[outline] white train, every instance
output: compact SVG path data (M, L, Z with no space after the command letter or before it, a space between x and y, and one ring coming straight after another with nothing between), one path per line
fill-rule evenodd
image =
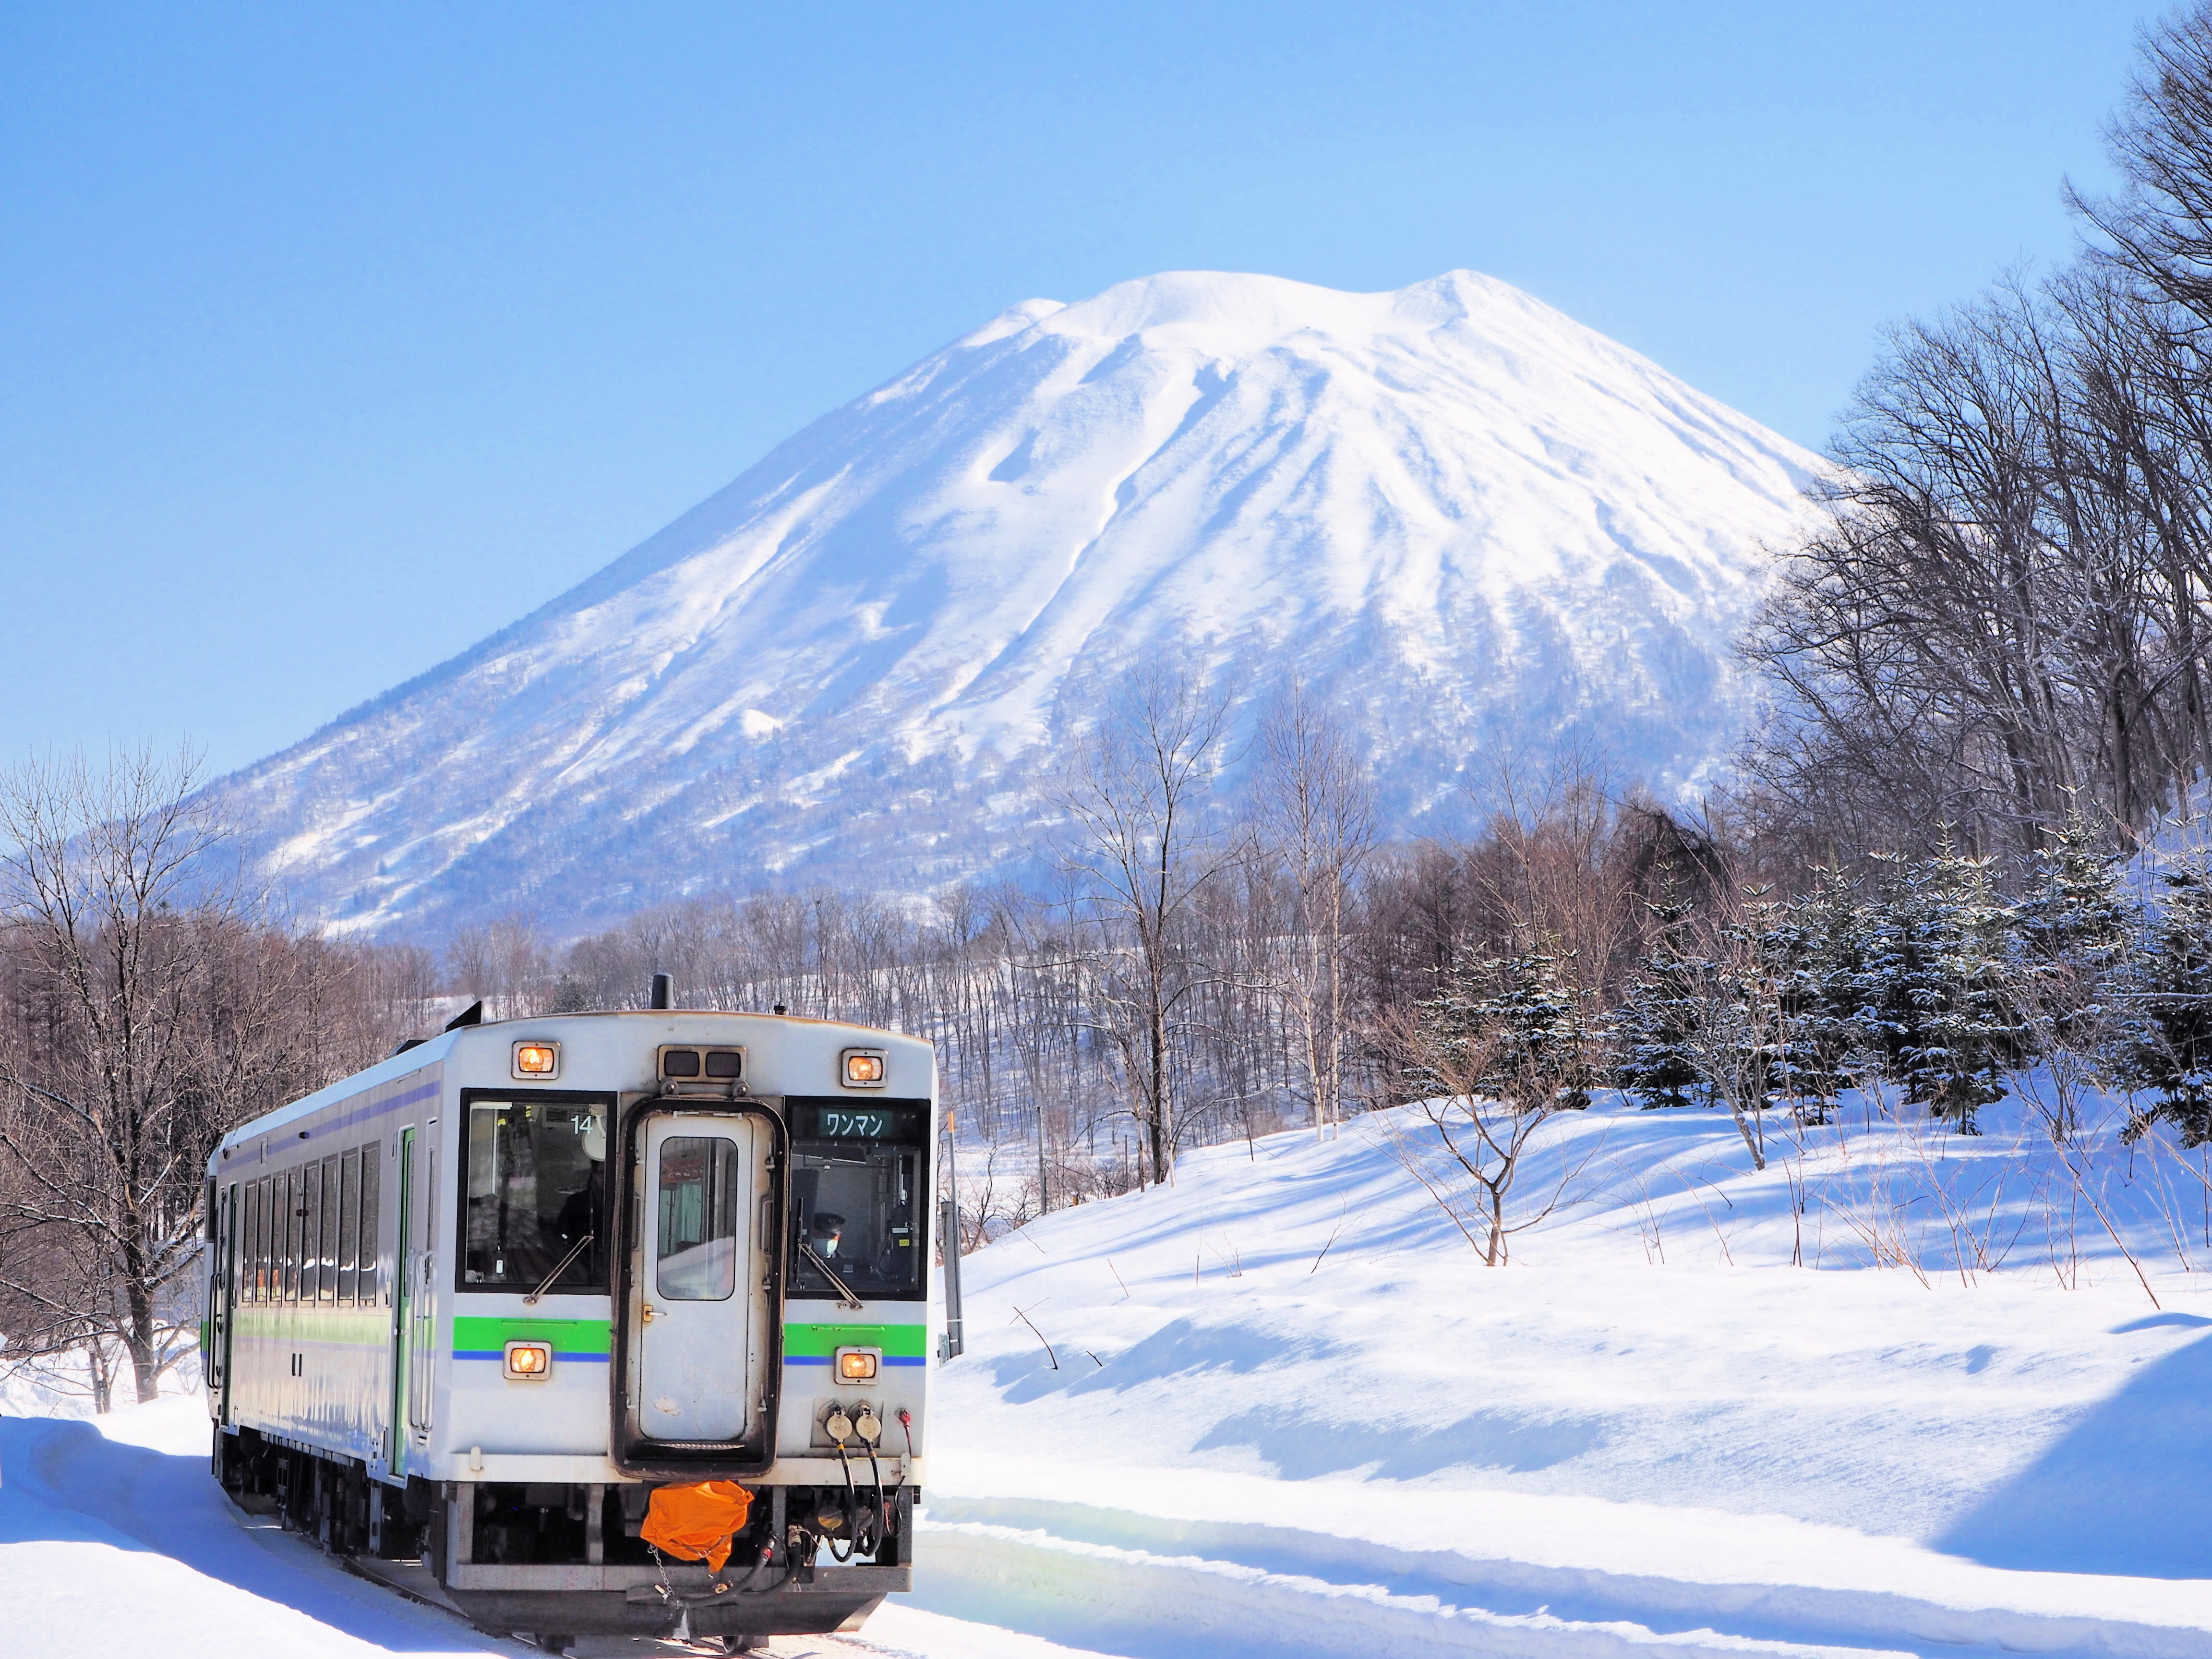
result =
M226 1135L209 1163L210 1242L203 1336L219 1480L246 1507L275 1512L380 1577L429 1586L486 1630L530 1633L556 1651L581 1632L720 1635L734 1651L768 1634L850 1629L910 1577L912 1519L926 1443L927 1296L936 1085L931 1045L883 1031L797 1018L659 1010L461 1025ZM753 1498L720 1571L647 1544L690 1487L734 1480Z

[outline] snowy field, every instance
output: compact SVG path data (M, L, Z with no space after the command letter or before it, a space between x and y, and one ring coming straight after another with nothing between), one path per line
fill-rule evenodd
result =
M2062 1153L2019 1103L1986 1112L1978 1139L1888 1122L1854 1101L1834 1126L1768 1133L1764 1172L1724 1113L1638 1113L1609 1102L1563 1120L1525 1188L1561 1206L1487 1269L1434 1195L1453 1196L1420 1118L1406 1112L1187 1156L1175 1187L1058 1212L966 1259L968 1352L938 1375L927 1511L911 1606L887 1607L860 1638L778 1639L774 1652L1036 1659L1068 1650L1147 1659L1492 1653L1553 1659L1633 1653L2212 1655L2212 1213L2199 1155L2118 1145L2109 1109ZM94 1424L29 1414L0 1419L0 1653L64 1654L151 1636L167 1654L518 1651L353 1578L296 1540L231 1511L206 1477L199 1402L176 1399ZM682 1652L672 1644L606 1641L586 1652Z

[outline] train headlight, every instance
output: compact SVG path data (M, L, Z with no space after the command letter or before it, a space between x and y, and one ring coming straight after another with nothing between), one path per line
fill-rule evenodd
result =
M504 1374L507 1378L518 1380L544 1380L550 1376L553 1352L550 1342L520 1340L504 1344Z
M883 1051L870 1049L847 1049L842 1054L842 1080L848 1087L882 1087L885 1082L887 1073L886 1057Z
M520 1040L513 1044L512 1075L518 1079L550 1079L557 1076L559 1066L559 1045L556 1042L537 1040Z
M835 1363L838 1380L847 1382L866 1382L877 1380L881 1364L879 1349L842 1348L836 1351Z

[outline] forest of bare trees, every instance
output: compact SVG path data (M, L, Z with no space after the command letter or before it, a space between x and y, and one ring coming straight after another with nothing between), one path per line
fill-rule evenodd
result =
M1768 677L1781 712L1751 757L1755 818L1798 862L1907 845L1924 851L1942 824L1983 850L2021 854L2043 845L2077 799L2110 836L2130 842L2193 795L2212 761L2212 682L2205 661L2212 569L2212 12L2200 7L2148 35L2136 82L2109 136L2123 186L2111 198L2074 197L2086 247L2074 264L2038 280L2019 272L1938 319L1902 325L1847 412L1826 488L1830 527L1789 561L1746 653Z
M140 750L115 753L100 766L79 758L22 764L0 775L0 1329L10 1365L55 1361L85 1382L101 1408L125 1372L138 1400L152 1398L164 1373L193 1352L205 1160L223 1130L380 1058L422 1024L434 988L428 951L344 946L284 924L226 874L227 831L193 796L193 765Z

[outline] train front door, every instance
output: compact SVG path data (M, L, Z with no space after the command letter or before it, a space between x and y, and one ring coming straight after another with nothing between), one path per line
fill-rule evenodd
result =
M635 1433L642 1440L698 1446L742 1441L754 1431L756 1348L763 1334L757 1316L769 1132L757 1116L696 1110L660 1110L647 1116L637 1142L640 1198L629 1273L629 1413Z

